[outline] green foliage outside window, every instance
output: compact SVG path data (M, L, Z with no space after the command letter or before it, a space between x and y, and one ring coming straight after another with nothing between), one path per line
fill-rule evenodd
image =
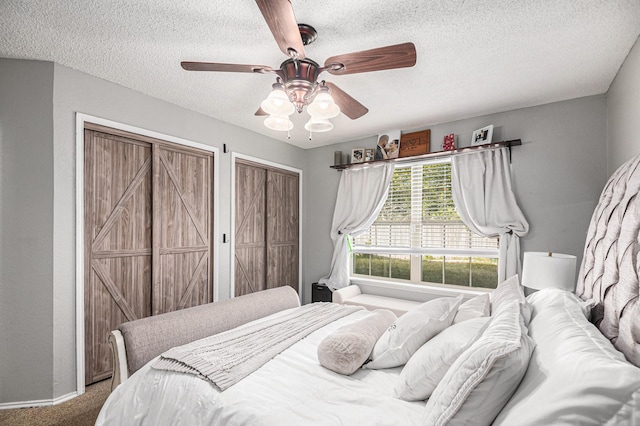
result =
M495 288L497 284L497 259L489 258L457 257L429 256L422 256L422 282L489 288ZM359 275L410 280L410 256L366 254L360 253L354 253L354 272Z

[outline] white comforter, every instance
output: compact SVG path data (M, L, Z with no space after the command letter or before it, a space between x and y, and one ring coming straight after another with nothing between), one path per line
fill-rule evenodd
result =
M147 364L113 392L101 410L96 425L298 425L306 424L349 425L373 424L382 425L421 425L424 412L424 402L405 402L394 397L393 388L401 368L382 370L360 370L351 376L343 376L325 369L317 360L316 349L322 339L338 328L365 315L367 311L359 311L322 328L283 352L252 374L222 393L211 384L192 375L155 370Z
M393 387L402 369L359 370L351 376L342 376L319 366L316 350L322 339L338 328L365 315L367 311L359 311L326 326L286 350L240 382L221 393L213 385L192 375L151 369L147 364L114 391L105 404L97 420L97 425L411 425L423 424L424 402L411 403L394 398ZM529 333L537 345L523 380L513 396L495 420L494 425L506 426L519 425L640 425L640 369L627 362L585 317L586 306L573 294L548 288L527 298L533 309Z

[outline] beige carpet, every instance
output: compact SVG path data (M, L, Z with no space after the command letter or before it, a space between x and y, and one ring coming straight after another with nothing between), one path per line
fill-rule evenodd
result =
M55 425L76 426L89 426L94 425L99 412L110 392L111 378L89 386L87 386L85 394L60 404L53 406L34 408L27 408L7 410L0 410L0 425L23 426L21 425L38 426L44 425L51 426Z

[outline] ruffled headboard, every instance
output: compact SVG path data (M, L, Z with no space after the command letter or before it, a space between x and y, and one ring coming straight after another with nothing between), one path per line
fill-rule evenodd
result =
M592 320L606 337L635 365L640 366L640 303L638 299L640 287L639 276L640 267L638 253L640 246L639 238L640 222L640 154L622 165L608 180L592 217L587 236L584 254L579 274L576 292L583 300L594 299L597 304L592 313Z

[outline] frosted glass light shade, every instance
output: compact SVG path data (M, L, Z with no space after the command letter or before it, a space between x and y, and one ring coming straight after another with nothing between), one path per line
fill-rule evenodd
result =
M576 256L563 254L540 252L524 252L524 259L522 277L522 282L523 286L533 289L540 290L546 288L558 288L573 292L576 284L575 274L576 266Z
M261 103L262 110L271 115L280 116L287 116L293 114L295 108L284 91L275 87L269 94L267 98Z
M274 115L270 115L270 116L266 118L264 122L265 126L272 130L281 131L288 131L293 128L293 124L287 116Z
M329 131L333 129L333 124L327 119L320 119L312 116L310 120L305 124L305 129L308 131L318 133L325 132Z
M335 103L333 98L327 91L322 91L316 95L312 103L307 107L307 111L312 117L322 119L326 119L333 118L340 114L340 110L339 106Z

